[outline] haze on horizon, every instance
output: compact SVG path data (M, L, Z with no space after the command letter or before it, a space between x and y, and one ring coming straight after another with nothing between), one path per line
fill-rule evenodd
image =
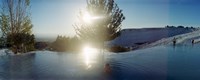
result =
M163 27L167 25L172 25L176 26L180 25L187 26L200 27L200 1L196 0L115 0L115 1L118 5L120 9L122 9L124 14L126 18L123 22L122 24L122 28L138 28L157 27ZM38 36L51 36L64 35L71 36L76 34L72 25L77 21L77 16L79 12L81 9L85 9L86 5L86 0L36 0L32 0L31 2L32 22L34 26L33 28L33 32Z

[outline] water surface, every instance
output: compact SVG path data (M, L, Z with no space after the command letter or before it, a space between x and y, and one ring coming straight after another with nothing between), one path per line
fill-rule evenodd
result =
M67 53L62 53L47 51L38 51L34 54L23 55L9 56L0 56L0 79L32 79L39 80L50 79L54 79L59 80L57 79L65 80L67 79L92 80L147 80L199 80L200 78L199 73L200 75L200 63L199 65L200 57L200 48L199 44L192 45L190 44L181 44L174 47L170 45L168 46L159 46L151 48L118 54L112 53L106 53L103 62L102 56L98 54L94 56L88 58L82 54ZM111 65L112 72L109 74L104 73L103 68L103 64L108 63Z

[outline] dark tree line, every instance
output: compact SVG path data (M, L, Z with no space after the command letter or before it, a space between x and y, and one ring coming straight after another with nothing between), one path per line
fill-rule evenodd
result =
M192 25L191 27L186 26L186 27L181 25L177 26L171 26L168 25L164 27L167 28L183 28L190 29L188 28L195 29Z
M74 36L74 37L58 36L57 36L56 40L50 45L51 50L56 51L63 52L67 51L74 52L78 51L76 52L80 51L82 44L80 40L79 41L78 37Z

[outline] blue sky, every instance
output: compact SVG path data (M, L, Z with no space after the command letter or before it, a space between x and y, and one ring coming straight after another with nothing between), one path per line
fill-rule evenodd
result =
M115 1L118 5L120 9L122 9L126 19L123 21L122 28L138 28L157 27L163 27L167 25L173 25L177 26L180 25L189 26L200 27L200 1L196 0L115 0ZM75 32L72 25L77 21L77 17L78 13L80 10L85 8L86 4L86 0L32 0L31 2L32 22L34 26L33 31L36 35L48 35L52 36L61 35L73 35L76 33Z

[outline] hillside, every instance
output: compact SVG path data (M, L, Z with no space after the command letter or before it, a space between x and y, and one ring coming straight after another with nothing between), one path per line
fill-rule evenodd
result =
M148 44L144 44L139 46L140 50L142 48L146 48L151 47L164 45L173 44L174 37L176 40L176 44L184 43L188 44L192 44L192 40L197 41L195 42L199 42L200 38L200 30L197 30L189 33L182 34L167 38L164 38L155 42Z
M108 44L112 46L115 45L126 47L131 47L144 44L148 44L162 39L165 38L166 38L178 35L187 33L197 30L193 28L143 28L141 29L124 29L121 31L121 35L117 38L109 42Z

